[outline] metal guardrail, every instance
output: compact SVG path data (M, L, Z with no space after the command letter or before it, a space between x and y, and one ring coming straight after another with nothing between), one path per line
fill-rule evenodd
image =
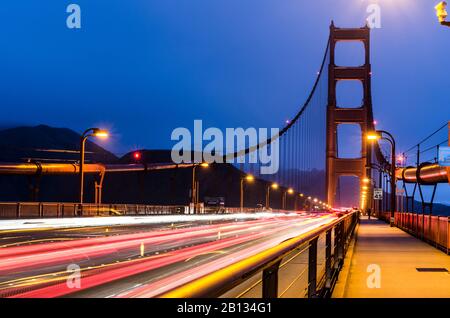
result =
M399 168L396 172L396 176L398 180L402 180L407 183L435 184L436 183L450 183L450 167L443 167L436 164L429 163L425 163L417 167L413 167Z
M334 286L343 263L344 257L359 219L359 212L352 212L341 217L329 224L297 237L285 241L278 245L221 269L162 294L158 297L181 298L202 298L219 297L258 274L262 273L261 278L250 287L261 286L261 298L276 298L281 296L278 285L279 270L294 259L293 252L300 256L308 250L307 261L307 283L304 296L309 298L324 297L329 297ZM319 274L318 269L318 241L321 236L325 236L325 251L323 269ZM297 280L303 273L302 271L296 278Z
M448 254L450 254L450 217L446 216L437 216L403 212L395 212L395 225L406 232L442 250ZM380 214L380 219L389 222L390 212L385 212Z
M162 215L193 214L194 212L191 206L173 206L151 205L127 204L87 204L71 203L49 202L0 202L0 219L48 218L81 217L112 216L129 216L152 215ZM214 207L205 207L198 210L199 214L224 214L244 212L245 213L253 213L262 212L263 210L259 208L248 208L244 209L236 208Z
M19 202L15 203L0 203L0 219L42 218L53 218L76 217L83 216L83 217L106 216L141 215L153 215L176 214L182 214L186 213L186 207L182 206L157 206L147 205L125 204L85 204L71 203L27 202Z

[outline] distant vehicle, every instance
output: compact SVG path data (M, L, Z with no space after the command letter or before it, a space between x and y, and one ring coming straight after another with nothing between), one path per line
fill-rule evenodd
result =
M225 205L225 198L223 197L206 197L205 196L204 201L205 206L212 207L224 207Z

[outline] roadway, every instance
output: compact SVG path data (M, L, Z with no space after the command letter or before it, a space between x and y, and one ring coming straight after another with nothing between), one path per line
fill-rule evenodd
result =
M0 297L154 297L164 292L278 244L287 239L304 233L333 221L337 217L332 214L280 214L258 213L253 214L219 215L201 215L94 218L0 221ZM234 289L231 296L258 297L255 287L260 278L256 274L247 284ZM74 273L68 269L71 264L80 267L80 285L73 289L66 281L74 282ZM279 271L288 270L297 261L305 267L305 252L290 256L293 260ZM323 241L319 248L319 255L323 253ZM299 283L299 275L292 279ZM279 285L292 284L288 280ZM296 271L288 271L298 275L298 266Z

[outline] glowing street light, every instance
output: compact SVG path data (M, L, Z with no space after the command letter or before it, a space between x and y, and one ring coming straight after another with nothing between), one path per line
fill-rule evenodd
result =
M447 11L446 10L447 2L445 1L443 1L441 2L435 6L436 14L436 15L438 18L438 20L441 25L448 26L450 27L450 22L447 22L446 19L448 15Z
M244 205L244 181L250 182L249 183L254 181L255 180L254 176L249 174L242 178L241 177L240 188L240 205L241 211L243 211Z
M107 138L109 135L108 131L98 128L90 128L86 130L85 130L81 136L80 139L80 161L79 165L80 169L79 170L80 190L79 197L79 203L83 205L84 195L84 173L85 151L85 146L86 142L89 137ZM81 215L82 213L82 205L81 207Z
M282 209L286 209L287 194L291 194L290 195L294 194L294 190L291 188L287 189L283 194L282 201Z
M377 141L382 138L382 136L380 132L378 131L371 131L373 132L368 132L367 135L367 140L370 141Z
M277 183L273 183L267 187L266 192L266 208L269 209L270 207L270 189L276 190L280 187L279 186Z
M390 164L391 172L390 170L391 177L390 182L391 180L391 193L390 198L391 202L390 207L391 205L391 211L390 225L394 227L396 204L396 173L395 175L396 169L396 143L393 135L386 131L382 130L367 133L367 140L373 142L377 141L381 139L387 140L391 145L391 166ZM383 134L387 136L388 137L383 137Z
M202 162L204 163L197 163L193 165L192 174L192 180L191 197L191 201L193 205L194 209L194 214L196 211L196 207L198 203L199 187L199 183L196 179L196 168L199 166L203 168L208 168L209 166L210 165L206 162Z

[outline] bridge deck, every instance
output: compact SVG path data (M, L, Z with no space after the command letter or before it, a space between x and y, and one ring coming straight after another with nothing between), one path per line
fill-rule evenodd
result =
M450 256L396 228L392 228L387 224L378 220L363 218L357 232L356 242L347 255L343 269L333 294L334 298L373 298L384 297L388 298L401 297L450 297L450 272L442 272L418 271L417 268L427 268L431 269L444 268L450 271ZM367 272L370 264L378 265L380 270L380 288L374 288L373 271ZM368 285L368 278L373 283Z

